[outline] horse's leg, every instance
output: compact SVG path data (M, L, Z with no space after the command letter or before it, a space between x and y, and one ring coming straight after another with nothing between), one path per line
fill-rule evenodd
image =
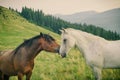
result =
M102 69L97 67L93 67L94 74L95 78L95 80L101 80L102 79L102 75L101 71Z
M23 80L23 76L24 76L22 73L18 72L18 80Z
M0 70L0 80L3 80L2 73Z
M8 75L4 75L4 80L9 80L9 76Z
M4 75L1 71L0 74L0 80L4 80Z
M30 80L31 74L32 76L32 71L29 71L26 75L26 80Z

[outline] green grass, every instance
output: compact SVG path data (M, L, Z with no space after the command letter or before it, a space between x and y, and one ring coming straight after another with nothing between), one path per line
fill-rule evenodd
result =
M74 49L74 47L67 56L67 58L61 58L61 56L57 54L47 52L43 51L35 58L35 65L33 70L33 74L32 75L31 80L94 80L94 76L93 76L91 68L87 65L86 64L84 59L78 49ZM8 10L0 7L0 10L2 10L2 13L0 13L0 50L11 49L15 49L18 45L22 43L24 39L27 39L34 36L39 34L39 32L49 33L56 39L59 44L60 42L60 37L59 35L49 31L45 29L30 23L24 19L14 12ZM120 80L120 70L116 70L106 69L108 70L103 70L103 80ZM14 77L14 76L9 79L11 80L17 80L17 77Z
M84 60L79 53L78 49L77 51L73 49L73 51L72 49L69 55L68 53L68 57L63 59L62 59L60 55L52 53L49 53L44 51L39 54L35 60L35 66L33 71L32 78L30 79L35 80L89 80L87 79L91 80L93 79L93 75L91 75L92 73L91 69L85 64ZM12 77L11 80L16 80L16 77ZM75 55L71 53L76 53Z
M67 56L67 58L62 58L57 54L46 52L42 52L36 57L35 62L35 66L33 70L33 74L32 75L31 80L94 80L94 76L93 76L91 68L86 64L84 59L80 53L78 49L74 49L74 47ZM109 69L101 71L103 72L103 80L119 80L120 78L120 70L112 70ZM17 77L12 77L11 80L17 80Z

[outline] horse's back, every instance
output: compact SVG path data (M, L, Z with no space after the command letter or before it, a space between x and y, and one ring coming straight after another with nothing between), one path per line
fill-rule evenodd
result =
M119 57L120 53L120 40L116 41L111 41L107 44L107 48L108 47L110 52L112 53L110 54L118 55Z
M0 51L0 56L7 55L13 51L14 50L3 50L5 51Z
M10 56L13 50L4 50L4 51L0 51L0 64L3 63L4 60L7 61L7 59L12 58ZM6 59L6 60L5 60Z
M120 40L116 41L109 41L108 44L106 44L104 48L105 48L103 53L104 57L105 61L104 59L105 63L104 61L105 65L104 63L105 66L104 67L116 68L120 68L120 60L119 62L120 56Z

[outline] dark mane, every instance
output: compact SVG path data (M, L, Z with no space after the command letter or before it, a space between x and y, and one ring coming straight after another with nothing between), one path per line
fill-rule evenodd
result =
M43 39L44 37L46 41L51 42L51 41L55 41L55 39L49 35L48 34L44 34L43 37Z
M24 40L24 42L19 45L14 51L15 51L14 54L16 54L18 50L22 47L26 47L24 46L28 47L32 45L33 44L33 40L38 40L40 38L44 38L47 42L51 43L51 41L55 41L55 39L49 35L47 34L43 34L43 32L41 36L41 34L26 40Z

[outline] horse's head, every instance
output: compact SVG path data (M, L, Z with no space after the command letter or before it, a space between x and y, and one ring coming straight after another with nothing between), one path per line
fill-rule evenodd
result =
M40 33L41 39L40 37L39 41L41 45L41 48L46 51L51 52L56 52L54 53L58 52L57 53L59 52L59 48L60 48L59 44L57 44L54 38L47 34Z
M64 29L60 31L62 32L61 37L62 38L61 41L62 39L61 43L62 41L59 52L62 57L66 57L66 52L67 54L70 50L75 44L75 39L70 35L73 34L69 32L68 29Z

